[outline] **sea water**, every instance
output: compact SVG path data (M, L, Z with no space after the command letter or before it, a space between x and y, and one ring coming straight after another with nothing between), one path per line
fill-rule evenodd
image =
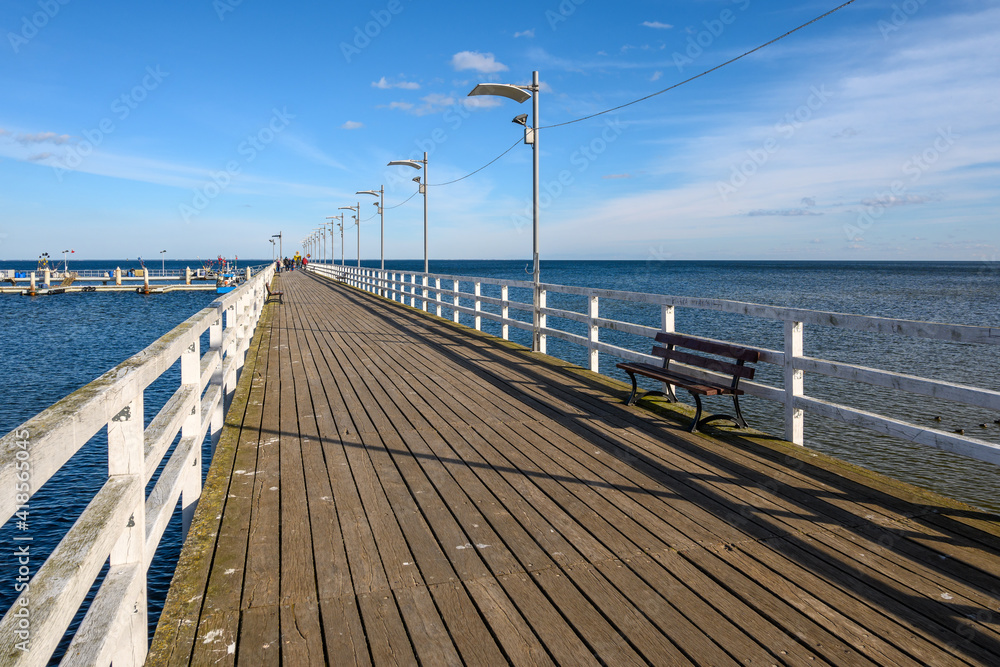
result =
M1000 268L997 263L861 262L542 261L542 282L640 292L724 299L772 305L913 320L1000 327ZM211 302L215 292L178 292L146 296L130 292L94 292L30 298L12 294L0 295L0 368L6 399L0 402L0 434L7 432L143 348ZM1000 468L806 415L806 446L992 511L1000 510L997 494ZM806 355L1000 390L1000 348L870 334L806 325L804 337ZM0 544L10 547L15 536L31 535L33 574L107 478L107 444L103 432L98 434L32 498L26 527L22 531L14 518L0 530ZM1000 443L1000 414L811 375L805 381L806 394L944 430L965 429L965 434ZM676 309L677 331L779 350L783 348L782 322L709 311ZM149 623L155 626L181 546L179 511L175 511L149 572ZM523 261L432 260L432 273L531 281L530 266ZM601 299L601 317L659 327L660 307ZM783 406L749 396L742 404L752 426L781 437ZM178 386L179 372L176 364L144 394L147 424ZM548 353L585 366L586 349L549 336ZM648 353L650 339L602 329L601 341ZM70 262L69 270L138 268L137 260ZM586 312L585 298L550 292L548 307ZM760 363L757 380L781 387L781 369ZM0 609L6 609L15 598L13 573L0 586ZM628 381L609 354L601 354L600 372ZM420 271L423 260L385 262L388 271ZM548 325L584 335L580 323L550 317ZM201 260L166 261L166 269L201 268ZM511 327L511 340L530 346L530 332ZM12 549L5 549L4 573L18 572ZM0 262L0 269L32 270L31 262ZM531 302L530 291L511 288L510 299ZM484 319L483 330L499 336L499 325ZM485 296L500 296L497 287L483 285ZM379 262L367 260L362 265L375 268Z

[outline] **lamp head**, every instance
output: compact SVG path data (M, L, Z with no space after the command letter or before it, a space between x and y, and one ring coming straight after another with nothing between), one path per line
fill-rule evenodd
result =
M479 83L467 96L489 95L504 97L515 101L521 103L531 98L531 94L526 90L523 87L509 84Z
M411 180L419 184L421 180L419 176L414 178Z
M515 116L512 120L512 122L523 126L527 127L527 114L522 114Z
M422 169L422 162L415 160L396 160L394 161L390 161L387 166L408 166L417 169Z

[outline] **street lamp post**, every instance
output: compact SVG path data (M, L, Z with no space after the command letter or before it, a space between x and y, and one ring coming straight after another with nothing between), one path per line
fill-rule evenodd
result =
M380 218L380 270L379 279L381 285L384 280L384 186L380 185L380 189L377 191L372 190L355 192L358 194L366 194L378 197L379 201L375 202ZM382 295L381 287L378 294Z
M479 84L470 92L468 96L481 95L501 96L522 103L528 99L532 99L532 126L528 128L524 114L514 118L514 122L525 126L525 143L532 145L533 151L533 340L532 347L533 351L542 351L540 329L540 301L541 297L539 259L539 157L538 140L539 118L539 80L538 71L533 71L532 82L529 86L489 83Z
M426 275L428 272L428 215L427 192L428 175L427 174L428 166L427 153L423 152L423 160L396 160L388 162L388 166L408 166L417 169L423 169L423 181L421 184L421 178L417 177L413 179L419 185L419 192L424 194L424 279L426 285Z
M343 248L343 222L344 214L341 214L337 216L327 216L326 219L330 221L331 229L331 244L333 237L333 220L339 220L338 227L340 228L342 240L341 249L342 247L342 266L344 262L343 257L344 246ZM331 251L331 263L335 263L333 260L333 254Z
M67 254L69 253L76 252L73 250L65 250L61 252L64 254L64 273L68 273L68 265Z
M357 266L360 270L361 265L360 262L360 202L358 202L356 206L341 207L337 210L352 210L355 214L355 220L358 230L358 245L357 250L358 254L357 259Z
M279 238L279 258L283 259L283 255L282 236L282 232L279 231L279 234L275 235L272 235L271 239L275 238Z
M161 254L161 276L165 276L165 260L164 255L166 252L166 250L161 250L159 254Z

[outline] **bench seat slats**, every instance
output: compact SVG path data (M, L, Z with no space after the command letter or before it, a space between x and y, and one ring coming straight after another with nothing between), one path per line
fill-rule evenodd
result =
M735 394L741 395L745 392L741 389L733 390L730 386L714 383L704 380L694 380L690 377L671 372L650 364L638 362L634 363L621 363L616 366L623 370L632 370L658 381L681 385L686 389L708 396L714 395Z

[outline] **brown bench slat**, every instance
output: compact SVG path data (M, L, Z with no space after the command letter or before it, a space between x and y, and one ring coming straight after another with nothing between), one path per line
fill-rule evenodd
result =
M714 341L704 340L670 332L660 332L655 337L657 342L682 347L696 351L728 357L750 363L756 363L759 359L760 355L759 351L736 345Z
M662 358L721 373L730 376L737 376L747 379L753 379L755 372L754 367L744 366L724 361L687 353L676 349L670 350L658 346L653 348L653 354Z
M715 395L731 394L735 393L741 395L745 392L741 389L734 390L729 386L713 383L672 372L646 363L623 363L616 366L623 370L632 370L652 379L673 384L706 396Z

